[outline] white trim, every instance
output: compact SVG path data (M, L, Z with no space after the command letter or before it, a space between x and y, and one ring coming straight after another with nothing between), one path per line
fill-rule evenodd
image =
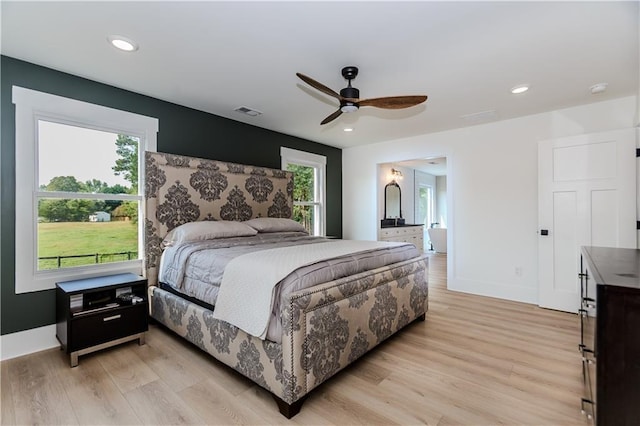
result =
M16 294L51 289L55 288L56 282L80 278L87 278L107 273L131 272L138 274L142 274L142 263L140 259L134 261L105 264L51 271L36 271L37 243L36 225L37 213L36 198L37 186L37 122L43 120L139 137L141 144L139 156L139 171L143 170L144 151L157 151L158 119L24 88L12 86L12 101L15 105L15 119L16 183L16 211L15 242L16 264L15 287ZM144 215L139 213L138 229L139 247L143 249ZM144 190L144 174L139 172L139 194ZM144 212L144 199L139 204L139 212Z
M8 334L0 336L0 358L2 361L36 352L53 348L60 347L60 344L56 338L56 324L50 325L28 330Z
M326 166L326 157L321 155L311 153L303 151L296 150L289 148L285 147L281 147L281 156L283 159L282 165L284 166L288 163L283 162L285 158L290 162L297 164L313 166L321 165Z
M297 203L300 205L320 206L320 219L317 224L316 234L322 236L326 234L326 164L327 160L325 156L320 155L284 147L281 147L281 169L286 170L288 164L296 164L311 167L317 170L317 176L315 200L311 203Z
M538 295L538 291L536 287L532 287L521 285L502 284L493 282L479 281L462 278L455 278L447 281L447 289L453 291L514 301L537 305Z

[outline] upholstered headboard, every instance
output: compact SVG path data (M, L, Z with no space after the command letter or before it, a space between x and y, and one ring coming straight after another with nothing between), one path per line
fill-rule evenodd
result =
M157 283L159 261L162 251L161 244L163 239L170 230L184 223L202 220L225 220L242 221L258 217L280 217L291 218L293 206L293 173L285 171L163 153L145 152L145 159L145 261L146 276L150 286Z

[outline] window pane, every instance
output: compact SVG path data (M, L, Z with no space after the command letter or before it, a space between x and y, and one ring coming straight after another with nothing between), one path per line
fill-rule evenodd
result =
M314 231L316 218L315 211L317 207L313 205L309 206L293 205L293 218L294 220L303 224L305 228L310 235L314 235Z
M42 191L52 191L112 193L137 193L138 171L138 152L139 138L52 122L39 120L38 125L38 185Z
M293 164L287 164L287 170L294 173L294 201L300 201L313 202L315 194L314 192L315 184L314 180L315 176L315 169L311 167Z
M39 215L37 228L38 242L38 270L63 268L100 263L107 263L138 259L138 231L137 220L139 203L135 201L80 199L64 199L40 198L38 204Z

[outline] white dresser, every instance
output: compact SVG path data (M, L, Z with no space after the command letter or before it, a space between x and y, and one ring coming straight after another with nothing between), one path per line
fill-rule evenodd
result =
M423 225L403 225L405 226L378 228L378 240L381 241L408 242L412 243L417 247L420 252L423 252L424 244L423 229Z

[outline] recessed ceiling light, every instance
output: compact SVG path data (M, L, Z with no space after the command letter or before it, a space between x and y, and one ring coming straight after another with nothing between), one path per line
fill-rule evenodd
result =
M351 128L347 127L348 128L344 128L343 131L346 132L351 132L355 129Z
M136 42L128 38L122 36L116 35L112 35L107 38L110 44L120 50L130 52L138 50L138 46Z
M529 86L527 85L520 85L512 88L511 91L512 94L518 94L526 92L528 89L529 91Z

